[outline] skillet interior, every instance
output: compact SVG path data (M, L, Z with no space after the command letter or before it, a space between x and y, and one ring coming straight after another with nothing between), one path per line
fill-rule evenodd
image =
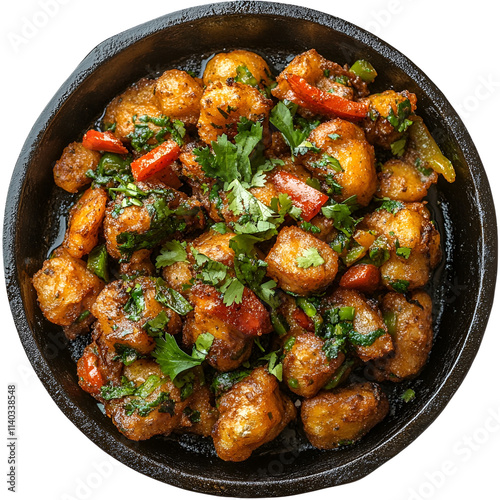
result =
M4 223L4 254L8 293L19 334L35 370L60 408L89 438L121 462L156 479L191 490L216 494L245 497L290 495L360 479L403 449L435 419L463 380L479 346L491 306L496 275L496 225L492 199L485 173L473 144L458 116L436 87L410 61L379 39L341 20L303 8L260 2L233 2L195 8L162 17L111 38L94 49L67 80L39 118L23 148L11 182ZM452 186L440 180L437 192L431 193L431 205L444 241L445 258L432 284L436 304L436 338L430 360L420 378L411 384L418 396L412 404L404 405L396 398L408 386L386 387L392 393L393 413L354 447L325 453L310 448L293 428L284 432L277 444L266 446L242 464L225 463L215 457L211 445L199 439L156 438L139 444L125 439L97 407L94 399L78 389L73 355L78 346L68 345L60 329L46 321L39 310L30 280L60 236L61 218L72 199L53 186L52 167L66 145L82 135L113 97L143 76L156 76L166 68L178 67L200 71L200 61L218 51L243 47L263 54L277 71L291 56L313 47L327 58L343 64L361 58L368 59L380 72L372 91L405 88L418 95L420 113L447 156L454 161L458 179Z

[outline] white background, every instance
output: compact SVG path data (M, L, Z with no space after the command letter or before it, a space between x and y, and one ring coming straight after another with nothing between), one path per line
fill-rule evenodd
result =
M435 0L368 0L344 1L298 0L293 2L338 16L374 33L404 53L436 83L462 117L481 155L498 205L500 198L500 176L498 146L498 115L500 108L500 77L498 24L489 1ZM175 10L207 2L194 1L150 0L144 3L133 0L108 1L44 0L53 8L44 15L43 0L24 0L2 3L1 30L2 67L0 136L2 143L2 176L0 195L2 208L12 170L23 143L37 117L53 95L82 59L101 41L125 29ZM500 394L498 387L498 355L500 348L498 304L492 314L480 351L464 383L438 419L413 443L397 456L365 478L355 483L299 496L308 500L336 497L394 500L498 498L498 467L500 462ZM5 407L8 382L18 384L18 480L16 497L25 500L37 498L68 499L140 498L154 494L162 498L174 495L180 499L200 500L201 494L184 491L153 480L130 469L108 456L83 435L61 412L46 392L31 367L19 341L2 284L0 300L4 344L1 355L0 437L6 442L7 417ZM2 498L6 498L7 447L3 443L0 448L0 486ZM26 37L26 23L32 21L40 25Z

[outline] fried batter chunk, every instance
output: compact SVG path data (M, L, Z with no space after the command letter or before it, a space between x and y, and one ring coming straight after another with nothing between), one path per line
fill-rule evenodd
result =
M251 374L236 384L219 399L219 411L220 415L212 432L214 443L218 456L225 461L239 462L245 460L259 447L277 437L290 421L294 419L296 414L295 406L289 398L280 392L277 380L273 375L269 374L265 367L260 367L253 370Z
M63 326L69 338L73 338L82 331L86 330L94 318L89 313L89 312L104 284L98 277L87 269L84 261L74 258L64 248L60 248L55 251L53 258L46 260L41 268L33 277L32 282L36 291L40 308L47 319L53 323ZM77 331L70 328L74 323L79 323Z
M389 410L388 399L379 386L373 383L361 383L337 389L330 392L325 391L312 398L304 400L301 409L301 416L306 436L314 447L321 449L332 449L358 440L384 419Z

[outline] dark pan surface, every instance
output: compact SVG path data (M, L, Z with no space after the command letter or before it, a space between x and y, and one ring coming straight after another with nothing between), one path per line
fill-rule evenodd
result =
M90 53L58 91L35 124L21 152L11 182L4 219L4 255L8 295L20 338L37 374L59 407L92 441L121 462L153 478L190 490L229 496L254 497L291 495L357 480L386 462L416 438L442 411L463 380L477 352L491 308L496 277L497 235L494 207L486 175L470 136L444 96L417 67L400 53L372 35L344 21L322 13L289 5L260 2L230 2L180 11L149 22L108 39ZM265 446L242 464L225 463L217 458L210 443L197 438L153 439L139 444L125 439L99 409L93 399L78 388L74 359L81 346L68 345L61 330L42 318L30 280L64 230L61 219L72 198L53 186L52 167L66 145L77 138L97 119L109 100L143 76L153 77L170 67L201 71L200 61L223 49L248 48L265 56L278 71L291 56L311 48L341 64L363 57L371 61L380 74L372 91L393 87L417 93L420 113L457 170L457 181L451 185L441 180L436 191L431 192L430 205L442 235L445 260L437 271L432 287L436 303L436 339L429 363L418 380L409 385L387 386L392 402L392 414L354 447L323 453L308 446L298 430L288 428L277 442ZM398 403L397 395L410 386L418 390L418 398L410 406ZM449 283L468 283L467 289L457 292Z

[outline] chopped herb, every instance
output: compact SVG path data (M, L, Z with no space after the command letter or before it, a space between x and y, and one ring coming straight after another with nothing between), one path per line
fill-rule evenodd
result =
M311 163L311 168L317 168L323 170L331 169L338 173L343 172L343 169L339 161L335 158L325 153L323 153L321 157L318 161Z
M310 150L320 152L314 145L307 141L307 139L313 129L319 125L319 122L309 122L305 120L297 120L297 127L294 123L295 114L297 107L291 103L288 107L284 102L280 101L271 111L269 120L281 133L285 141L291 150L292 158L299 154L304 154Z
M344 233L347 237L351 237L357 222L351 215L357 208L356 199L356 194L341 203L337 203L332 200L329 201L327 205L322 207L322 212L325 217L332 220L335 228Z
M132 289L127 289L127 293L129 293L130 297L122 309L127 313L129 313L127 317L130 321L138 321L141 317L144 310L145 304L144 296L142 288L140 284L136 284Z
M198 207L189 208L182 204L174 209L170 209L168 205L173 195L171 190L164 190L164 192L151 192L153 203L147 204L147 209L151 219L150 227L147 231L140 233L135 231L119 233L117 237L118 248L123 256L128 257L135 251L142 249L150 249L161 243L170 235L178 231L183 231L186 227L185 217L197 215L199 211Z
M169 321L169 318L165 311L161 310L158 314L154 319L149 320L145 323L143 327L147 334L153 337L157 337L163 333Z
M329 361L338 357L339 353L345 351L345 345L346 341L345 337L339 336L336 336L326 339L323 345L322 350Z
M210 388L217 398L218 397L229 390L232 386L244 379L246 377L250 375L251 371L249 370L237 370L237 371L218 373L214 378Z
M293 389L297 389L299 387L299 383L297 379L292 377L293 378L289 378L287 381L288 386Z
M110 282L110 278L108 268L108 254L106 250L106 246L104 245L99 245L93 248L88 257L87 264L87 268L97 276L106 282Z
M375 210L377 211L384 210L392 214L395 214L401 210L405 208L405 206L402 202L394 200L392 200L388 198L381 198L382 202L380 206Z
M322 257L317 248L313 247L304 250L301 255L296 258L296 263L297 267L306 269L310 267L317 267L325 263L325 261Z
M388 116L386 117L389 122L394 128L396 130L401 133L407 130L409 126L413 124L413 121L408 119L412 111L411 104L409 99L405 99L397 104L397 110L396 114L392 108L392 106Z
M398 140L390 144L392 154L395 156L400 157L404 154L407 140L406 136Z
M169 413L172 417L175 412L175 401L170 398L170 393L165 392L161 392L156 400L148 402L142 398L134 399L127 403L124 408L127 416L132 415L136 410L139 416L144 417L148 416L156 407L160 413Z
M371 346L378 338L386 333L385 329L381 328L374 331L364 334L362 334L353 330L349 333L349 340L353 345L358 346L366 347L367 346Z
M91 315L89 314L91 314L89 310L86 310L82 312L75 321L75 323L79 323L83 321Z
M398 280L390 281L389 284L396 292L401 293L403 294L407 292L410 284L410 282L406 280L400 279L396 279Z
M183 316L194 309L189 302L178 292L168 287L164 280L161 278L156 279L156 290L155 299L161 304L169 308Z
M107 385L103 385L101 388L101 395L103 399L108 400L120 398L134 394L136 390L135 384L124 376L121 376L121 385L115 386L112 382Z
M273 351L267 356L269 360L268 363L268 372L273 375L281 382L283 379L283 364L279 360L279 356L278 358L277 352Z
M186 243L184 242L180 242L177 240L171 240L163 245L161 249L159 254L156 259L156 268L166 267L171 265L177 262L187 262Z
M205 333L198 336L193 348L191 356L180 349L174 337L167 333L164 338L160 338L156 339L156 347L152 354L160 366L162 372L173 380L181 373L189 369L200 365L205 359L214 339L213 334Z
M401 247L399 241L399 239L396 239L395 246L395 252L397 256L402 257L406 259L408 259L411 253L411 248L407 247Z
M140 353L135 349L127 345L116 343L115 342L114 347L117 355L113 357L113 361L119 360L122 361L125 366L129 366L139 358L141 357Z
M181 146L183 145L183 141L186 131L183 123L179 120L172 120L168 117L163 115L157 117L153 117L146 115L138 117L133 116L134 126L134 131L127 135L134 150L140 153L147 152L156 147L160 144L165 141L165 135L170 134L171 138ZM151 123L161 129L157 131L153 130L148 124Z
M199 423L201 420L201 415L200 411L191 409L190 407L186 407L183 412L183 414L187 416L191 423L194 424Z
M388 243L384 236L379 236L374 242L371 246L369 250L369 257L372 263L378 267L385 263L390 257L390 252L388 248Z

